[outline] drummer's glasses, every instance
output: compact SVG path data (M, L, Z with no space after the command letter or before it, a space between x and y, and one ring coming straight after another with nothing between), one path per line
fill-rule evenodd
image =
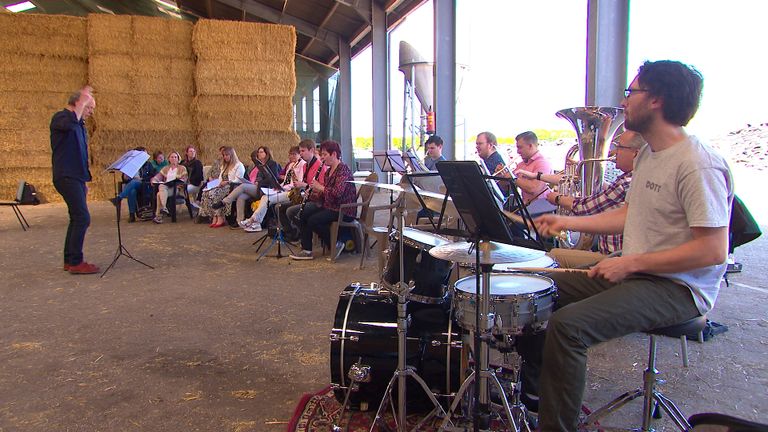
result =
M650 90L646 89L640 89L626 88L624 91L624 96L625 98L629 98L631 94L636 93L643 92L647 92Z

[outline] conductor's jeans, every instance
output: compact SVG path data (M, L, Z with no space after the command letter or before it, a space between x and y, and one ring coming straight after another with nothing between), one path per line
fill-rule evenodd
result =
M523 358L523 393L539 394L539 423L541 431L576 431L586 378L587 349L593 345L629 334L677 324L692 319L700 314L689 289L668 279L650 275L636 274L617 284L578 273L558 273L549 275L555 282L558 292L555 312L551 315L545 332L520 338L518 350Z
M54 180L54 185L56 189L63 198L67 205L70 219L66 235L64 247L64 263L71 266L79 265L83 260L83 247L85 235L90 223L90 216L86 200L86 193L87 189L84 181L67 177Z

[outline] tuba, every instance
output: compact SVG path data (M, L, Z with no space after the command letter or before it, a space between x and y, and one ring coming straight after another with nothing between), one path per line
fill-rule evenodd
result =
M563 195L576 197L589 196L603 189L604 167L604 162L609 160L608 155L610 140L624 120L623 109L614 107L592 107L569 108L558 111L555 115L570 122L576 131L578 144L571 148L566 155L564 174L559 186L558 192ZM574 249L589 249L592 245L593 235L567 231L557 239L560 247ZM578 160L575 159L578 152Z

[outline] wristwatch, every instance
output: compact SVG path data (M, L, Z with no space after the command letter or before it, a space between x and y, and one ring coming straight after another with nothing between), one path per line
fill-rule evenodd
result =
M541 181L541 177L543 173L541 172L537 172L536 179L536 180Z

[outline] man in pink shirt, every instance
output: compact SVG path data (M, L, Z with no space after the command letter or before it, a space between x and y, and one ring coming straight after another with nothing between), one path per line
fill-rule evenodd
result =
M546 174L551 174L552 170L550 162L539 152L538 145L538 138L534 132L530 131L526 131L516 136L516 143L517 153L521 156L522 161L518 163L513 171L516 175L520 169L538 174L536 179L528 179L518 176L516 180L516 185L521 189L523 201L531 213L537 214L553 210L555 208L546 201L547 194L550 190L546 182L542 181L540 176Z

